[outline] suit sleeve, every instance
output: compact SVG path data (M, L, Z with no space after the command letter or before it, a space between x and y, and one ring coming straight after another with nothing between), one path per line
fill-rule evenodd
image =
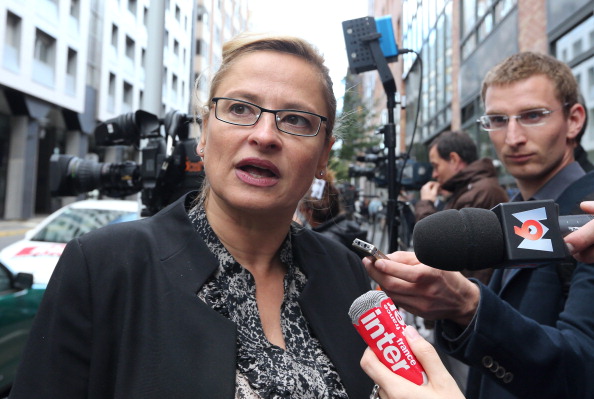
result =
M56 267L48 285L32 327L10 396L11 399L35 399L65 398L74 399L87 397L92 340L91 335L91 305L88 273L85 260L78 241L76 239L67 245Z
M436 334L437 344L451 355L467 363L506 390L519 397L530 397L547 398L594 397L594 313L591 307L594 302L594 265L578 263L572 279L570 292L557 320L546 325L524 315L499 297L489 288L480 284L481 298L479 307L472 323L462 332L456 330L456 326L447 320L438 322ZM548 296L553 294L544 289L536 295Z

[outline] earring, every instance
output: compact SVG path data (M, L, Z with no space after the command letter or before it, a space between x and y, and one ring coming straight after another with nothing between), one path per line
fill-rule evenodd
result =
M321 170L319 173L319 174L321 178L324 174L324 170Z
M201 153L199 154L204 154L204 148L201 148L199 152Z

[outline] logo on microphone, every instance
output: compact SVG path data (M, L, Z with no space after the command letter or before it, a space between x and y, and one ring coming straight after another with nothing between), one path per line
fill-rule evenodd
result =
M540 222L542 220L546 221L548 219L545 208L539 208L511 214L522 223L522 227L514 226L514 230L515 234L525 239L518 245L518 248L541 251L553 252L552 241L549 239L543 238L549 230L549 229Z

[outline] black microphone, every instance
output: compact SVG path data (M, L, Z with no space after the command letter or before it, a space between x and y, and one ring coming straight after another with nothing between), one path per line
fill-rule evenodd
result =
M576 230L594 218L594 215L580 215L558 216L558 206L551 200L537 201L515 202L499 204L491 210L476 208L468 208L440 211L417 222L413 231L413 245L416 256L423 263L442 270L459 271L464 269L477 270L488 268L535 267L550 261L562 261L571 258L563 240L564 235Z

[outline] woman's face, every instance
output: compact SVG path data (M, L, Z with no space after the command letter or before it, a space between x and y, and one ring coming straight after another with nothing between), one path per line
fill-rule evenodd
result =
M311 137L295 136L280 131L276 126L273 114L264 112L254 126L237 126L219 120L215 117L214 104L210 104L211 108L209 116L205 121L199 147L204 149L203 157L205 168L211 188L207 206L213 201L219 208L231 211L235 209L244 212L281 212L292 215L299 201L309 188L315 174L326 168L330 150L334 140L326 140L325 122L321 126L318 135ZM225 97L247 101L271 110L282 109L302 110L326 116L328 111L324 101L322 81L317 69L300 58L293 55L271 51L258 51L240 56L227 72L215 93L215 97Z

